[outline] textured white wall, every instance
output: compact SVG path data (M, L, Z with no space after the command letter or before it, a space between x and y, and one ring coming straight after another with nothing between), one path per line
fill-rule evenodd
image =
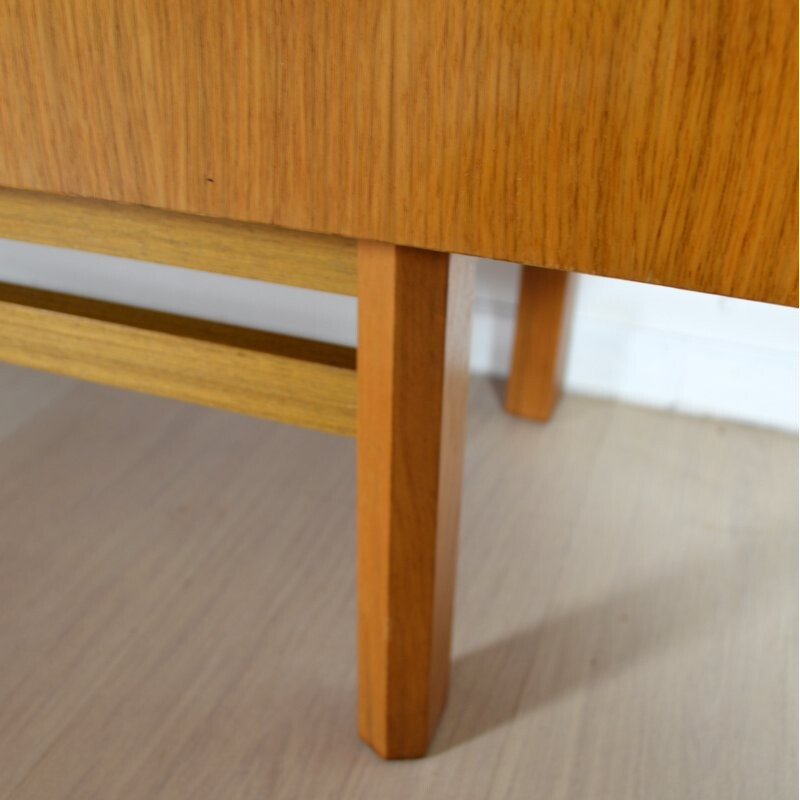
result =
M566 389L635 403L795 430L798 426L798 310L610 279L578 276L564 379ZM356 336L356 307L354 299L163 266L10 241L0 239L0 280L66 291L294 334L354 344ZM502 375L507 373L512 339L519 268L508 263L479 262L471 357L473 371Z

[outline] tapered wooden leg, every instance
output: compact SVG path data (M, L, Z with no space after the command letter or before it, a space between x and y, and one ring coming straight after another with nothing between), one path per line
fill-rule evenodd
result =
M448 255L365 241L358 248L358 285L359 319L357 376L358 394L357 448L358 458L358 618L359 733L381 755L388 758L420 757L425 754L445 702L449 669L452 610L459 515L468 374L469 332L473 276L471 264L450 264Z
M513 358L506 393L506 408L509 412L535 420L543 421L549 418L560 389L560 375L564 344L565 309L570 275L566 272L527 266L522 266Z

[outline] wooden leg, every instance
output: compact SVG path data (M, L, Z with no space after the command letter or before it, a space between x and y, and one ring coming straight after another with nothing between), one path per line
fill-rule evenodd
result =
M570 275L566 272L523 265L522 270L513 359L506 392L506 408L509 412L535 420L543 421L549 418L559 392L560 374L564 340L563 332L567 291Z
M357 364L359 733L381 755L388 758L420 757L425 754L445 702L449 669L452 610L459 515L468 374L469 333L473 272L471 264L450 264L447 254L368 242L358 244L359 331Z

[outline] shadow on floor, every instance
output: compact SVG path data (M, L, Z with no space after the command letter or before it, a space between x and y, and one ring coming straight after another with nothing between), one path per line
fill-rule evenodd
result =
M488 379L493 393L496 397L499 408L505 411L505 399L507 383L507 379L496 376L490 376Z
M456 658L452 667L448 707L430 753L442 753L520 717L535 712L577 690L605 681L642 662L703 635L727 636L741 618L757 612L766 595L797 582L791 563L781 562L778 575L761 571L756 582L749 582L745 594L735 576L742 573L730 561L749 557L748 553L727 549L668 569L648 580L611 594L595 603L558 613L543 622Z

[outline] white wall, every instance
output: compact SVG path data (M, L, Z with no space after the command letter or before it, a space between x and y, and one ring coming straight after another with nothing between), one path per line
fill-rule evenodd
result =
M798 310L610 279L579 276L577 280L564 380L566 390L685 412L734 419L790 430L798 430ZM0 240L0 280L66 291L294 334L354 344L356 336L356 308L354 299L199 272L36 245ZM506 375L510 356L519 268L503 262L479 262L471 358L473 371Z
M794 431L798 430L798 309L612 279L581 275L575 277L575 296L563 383L567 391L619 399L628 402L689 413L738 420ZM514 323L518 266L485 261L480 264L475 314L476 337L473 343L473 369L498 374L507 373Z

